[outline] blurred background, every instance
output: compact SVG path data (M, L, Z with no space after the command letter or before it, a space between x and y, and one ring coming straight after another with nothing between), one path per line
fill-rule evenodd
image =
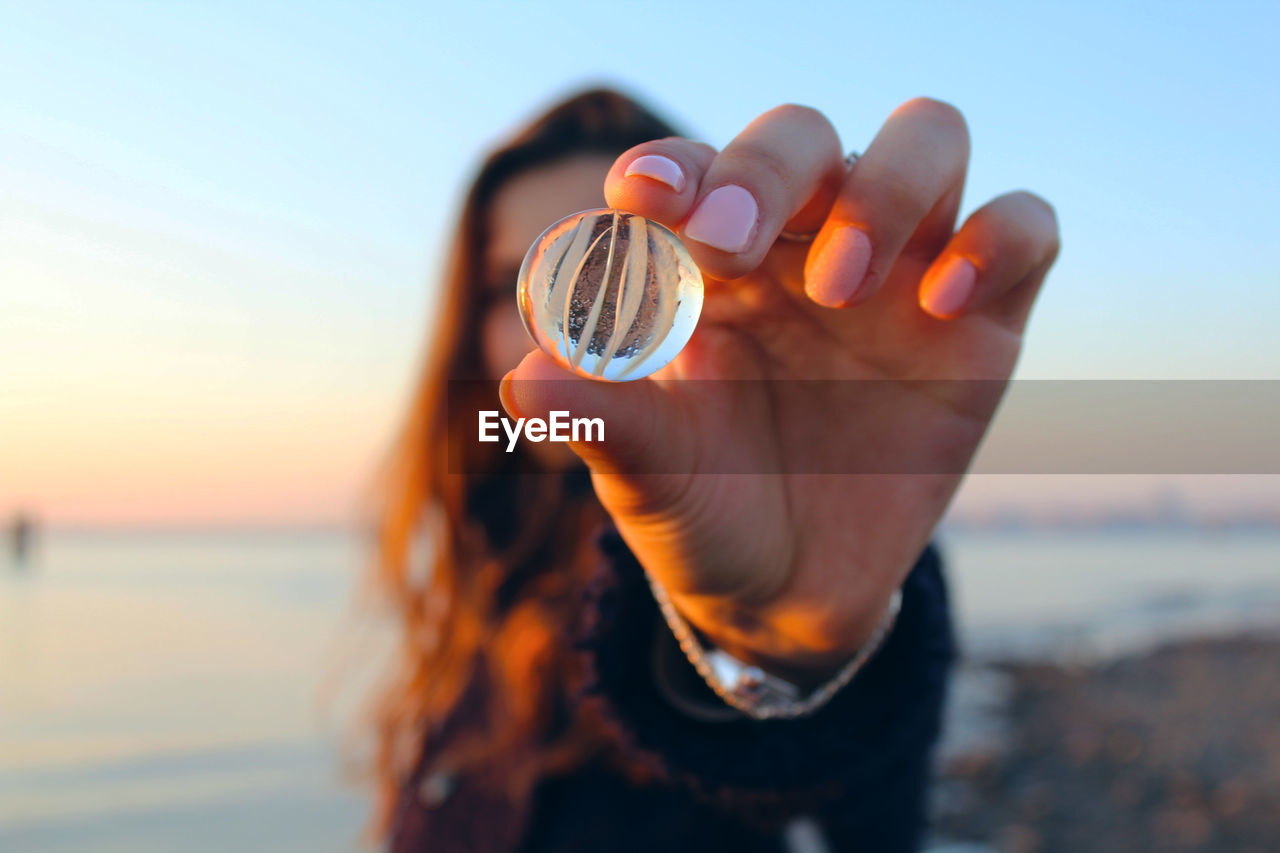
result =
M1280 75L1276 4L1044 4L668 3L609 6L567 0L556 4L2 3L0 15L0 544L0 850L358 850L366 796L343 762L354 710L387 640L355 595L367 555L356 528L361 496L407 402L456 205L485 148L550 102L588 84L616 85L647 100L693 136L720 148L757 114L786 101L814 105L833 121L846 148L862 149L894 106L918 94L950 101L966 114L974 144L964 214L1002 191L1030 188L1056 205L1064 248L1031 321L1018 379L1277 379ZM1072 833L1086 831L1100 849L1273 849L1280 836L1280 749L1274 629L1280 622L1280 476L975 474L942 527L967 663L956 690L936 805L936 850L1077 850Z

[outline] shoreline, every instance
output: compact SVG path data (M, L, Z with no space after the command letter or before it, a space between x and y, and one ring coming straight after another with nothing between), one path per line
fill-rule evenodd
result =
M1280 839L1280 632L1275 625L1172 638L1092 660L979 659L962 664L955 681L934 793L931 851L1037 853L1091 849L1114 851L1272 851Z

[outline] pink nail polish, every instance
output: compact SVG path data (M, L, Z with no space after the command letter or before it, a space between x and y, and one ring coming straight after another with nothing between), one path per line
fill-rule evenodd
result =
M957 256L948 261L931 281L927 283L920 297L921 307L931 314L941 317L947 317L955 314L961 310L972 294L976 285L976 270L972 263L965 258Z
M639 175L661 182L678 192L682 190L685 184L685 178L682 170L676 162L666 157L659 155L646 155L638 158L629 165L624 173L624 177Z
M754 231L758 214L758 205L749 191L738 185L725 185L714 190L703 199L685 225L684 232L686 237L725 252L739 252L746 248Z
M805 270L806 290L812 300L829 307L840 307L854 296L866 276L871 259L872 249L870 239L863 230L855 226L841 226L833 232L823 245L816 257L810 261Z

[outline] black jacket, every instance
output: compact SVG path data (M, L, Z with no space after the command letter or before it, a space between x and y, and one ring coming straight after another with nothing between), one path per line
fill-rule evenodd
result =
M617 534L607 529L597 540L603 558L584 595L581 621L573 629L574 645L585 675L569 700L598 703L628 761L650 770L654 781L637 785L603 763L540 782L530 803L514 808L500 792L501 766L461 778L420 766L403 789L392 827L391 850L406 851L564 851L787 851L784 837L799 831L793 819L804 816L818 827L827 849L879 853L916 850L922 841L933 750L939 735L949 675L956 653L947 592L936 549L927 547L904 583L902 607L893 630L855 678L812 716L789 720L703 721L677 708L658 687L652 664L655 638L670 635L641 568ZM475 679L437 738L447 738L481 713L484 679ZM682 659L698 697L713 704L720 701Z

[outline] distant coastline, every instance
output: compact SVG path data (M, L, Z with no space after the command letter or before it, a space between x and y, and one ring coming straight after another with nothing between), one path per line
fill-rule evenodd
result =
M1280 532L1280 507L1259 507L1218 512L1193 509L1180 500L1165 498L1150 504L1125 507L1049 507L1027 508L1011 506L1000 506L980 512L956 512L946 517L941 526L944 531L967 532L1014 533L1048 531L1115 532Z

